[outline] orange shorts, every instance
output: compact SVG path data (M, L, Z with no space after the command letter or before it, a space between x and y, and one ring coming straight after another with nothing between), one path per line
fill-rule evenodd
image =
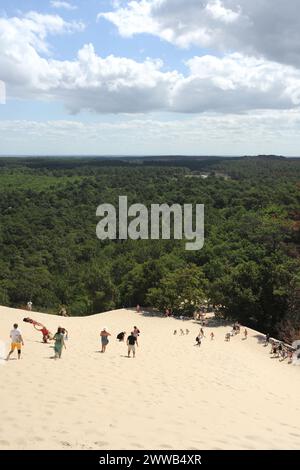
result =
M22 343L11 343L11 351L12 351L16 350L14 349L21 350L22 345L20 344Z

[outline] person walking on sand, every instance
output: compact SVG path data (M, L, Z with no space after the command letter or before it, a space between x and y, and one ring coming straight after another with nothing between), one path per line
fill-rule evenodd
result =
M177 335L177 330L174 330L173 335Z
M108 337L108 336L112 336L111 335L107 330L105 326L100 333L102 348L101 353L105 353L106 349L107 346L109 342Z
M27 303L27 309L28 311L32 311L32 305L33 305L31 300L30 299Z
M134 335L134 332L131 332L127 339L128 353L128 359L130 356L132 350L133 356L134 359L135 357L135 344L138 348L138 345L137 336Z
M139 304L137 304L136 309L137 313L141 313L140 312L141 309Z
M244 339L247 340L248 334L248 332L246 328L245 327L244 334Z
M198 336L196 338L196 345L200 347L201 345L201 340L202 338L200 334L198 334Z
M267 333L265 337L265 346L267 346L269 344L270 340L270 333Z
M62 354L62 350L63 346L66 350L64 331L65 333L65 330L63 328L59 327L56 333L53 338L55 342L54 347L55 354L54 359L60 359Z
M212 331L210 335L211 341L213 341L215 336L213 332Z
M11 349L6 359L8 361L10 357L13 353L15 349L17 349L18 355L18 360L20 360L21 356L21 350L23 345L24 347L24 343L21 332L18 328L18 324L14 324L13 327L13 331L12 329L10 333L11 343Z
M140 335L140 331L135 325L134 328L133 332L134 336L138 337Z

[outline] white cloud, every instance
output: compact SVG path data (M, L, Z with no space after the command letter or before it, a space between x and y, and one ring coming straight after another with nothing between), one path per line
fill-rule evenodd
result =
M5 104L6 102L6 87L4 82L0 80L0 104Z
M300 112L295 110L274 112L264 111L240 115L230 114L226 115L205 114L185 120L178 119L172 120L159 120L153 116L148 118L136 118L124 120L120 119L116 122L101 122L85 123L78 121L48 121L44 122L30 121L0 121L1 154L32 154L41 155L46 154L85 155L89 154L98 155L108 154L115 155L161 154L228 155L261 154L270 154L295 155L297 149L300 145L299 127L300 123Z
M205 8L205 9L211 16L214 20L220 21L225 23L226 24L235 23L233 22L237 21L240 16L239 7L237 12L230 9L224 7L224 4L220 1L222 0L216 0L212 2L207 4Z
M74 5L64 1L63 1L54 0L50 2L50 3L53 8L61 9L65 9L70 11L78 9L76 8L78 7Z
M0 79L6 83L8 98L29 98L37 100L59 101L65 105L71 114L86 110L99 113L147 113L153 111L164 111L188 113L204 113L208 111L226 113L247 111L251 109L292 109L300 106L300 70L293 67L239 53L227 54L220 58L210 55L194 57L186 62L187 72L185 76L177 71L164 71L162 60L149 58L142 62L138 62L132 59L110 55L104 58L97 55L92 44L83 45L73 60L56 60L51 57L50 48L47 42L49 34L59 34L77 31L83 28L81 23L70 23L55 15L42 15L32 11L21 18L0 18Z
M132 1L125 1L116 5L112 11L98 14L98 18L104 18L114 24L122 36L131 36L141 33L148 33L181 47L195 46L216 48L222 51L238 51L253 55L263 55L270 60L297 65L300 65L300 51L299 47L300 37L300 15L299 0L200 0L136 0Z
M272 62L236 53L220 58L209 56L195 57L186 62L190 72L187 78L179 81L173 91L173 107L176 111L185 112L203 112L208 111L229 112L239 112L252 109L286 109L300 106L300 71L290 66L285 66Z

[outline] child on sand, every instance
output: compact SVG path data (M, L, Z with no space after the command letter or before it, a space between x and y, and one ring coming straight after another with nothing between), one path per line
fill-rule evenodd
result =
M21 332L18 328L18 324L14 324L13 327L13 331L12 329L10 333L11 343L11 349L6 359L8 361L10 357L13 353L15 349L17 349L18 355L18 361L21 357L21 352L22 344L24 347L24 343Z
M108 337L109 336L111 336L111 334L107 332L106 327L104 327L101 332L100 334L102 347L101 353L105 353L106 349L107 346L109 342Z

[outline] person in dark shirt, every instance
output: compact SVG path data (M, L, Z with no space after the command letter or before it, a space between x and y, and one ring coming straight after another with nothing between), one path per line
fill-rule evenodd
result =
M126 332L121 332L117 335L117 339L121 342L125 341L124 340L124 339Z
M128 352L128 356L129 358L132 350L133 355L133 358L135 358L135 345L138 346L137 336L134 335L134 332L131 332L127 339Z

